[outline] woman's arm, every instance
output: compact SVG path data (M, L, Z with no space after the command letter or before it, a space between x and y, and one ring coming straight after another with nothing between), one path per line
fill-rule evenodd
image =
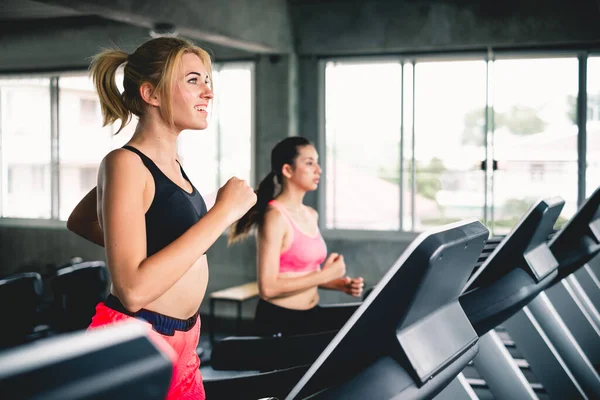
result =
M339 278L325 283L321 285L319 285L320 288L332 290L338 290L342 291L346 285L350 280L350 278L346 277L342 277L344 278Z
M271 209L265 213L263 224L259 229L257 237L258 251L258 284L261 297L267 300L276 298L287 297L310 288L315 287L343 275L345 271L345 266L342 258L335 254L330 255L326 263L327 267L300 277L279 277L279 264L281 248L287 222L277 209Z
M97 206L97 189L95 186L90 192L86 194L82 200L77 205L71 213L67 221L67 229L87 240L100 246L104 247L104 241L103 232L98 221Z
M351 278L346 276L346 277L333 280L319 286L320 288L334 290L338 290L355 297L360 297L362 293L364 286L364 281L362 277L355 278Z
M150 257L146 257L145 213L143 199L146 180L140 178L148 173L137 155L125 150L118 149L110 153L103 161L100 168L99 188L101 195L102 224L108 264L114 289L126 308L134 313L153 301L169 290L210 247L227 227L247 211L256 202L256 196L250 187L243 181L236 178L230 179L219 191L216 204L209 212L182 235L163 249Z
M318 286L322 289L337 290L342 291L348 294L356 297L360 297L364 285L363 278L358 278L342 277L324 283ZM307 207L310 212L313 216L318 225L318 212L311 207Z

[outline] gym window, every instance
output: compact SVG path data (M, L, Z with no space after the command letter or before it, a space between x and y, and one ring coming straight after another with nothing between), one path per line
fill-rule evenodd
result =
M84 71L36 76L0 76L0 218L14 218L66 220L79 200L95 186L99 163L108 152L125 144L134 133L137 121L134 117L129 125L116 136L120 122L103 128L100 105L90 78ZM235 63L214 64L215 97L209 113L210 122L208 130L183 132L179 140L178 152L187 174L201 193L206 196L208 205L212 204L218 188L234 174L252 183L253 122L253 63Z
M590 196L596 188L600 187L600 56L588 57L587 72L587 104L588 110L592 109L592 113L588 111L587 117L586 144L586 162L587 166L586 171L586 196Z
M596 121L600 102L600 58L574 55L561 57L515 54L495 54L491 61L473 56L460 59L386 57L377 59L362 58L358 61L338 59L325 61L325 150L326 177L324 217L326 229L398 231L418 231L472 217L477 218L491 227L495 234L507 233L534 201L544 196L561 196L567 201L559 222L564 222L574 213L586 187L588 195L600 184L600 154L596 136L600 137L600 122ZM580 63L587 63L587 149L578 147L578 136L582 130L578 123L579 72L586 70ZM587 150L587 183L578 179L579 170L586 167L580 152Z

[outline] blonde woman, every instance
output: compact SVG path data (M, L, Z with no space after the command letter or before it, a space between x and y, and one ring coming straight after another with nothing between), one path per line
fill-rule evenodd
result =
M157 38L144 43L131 54L118 50L107 50L97 55L91 64L91 74L100 99L105 125L121 120L121 130L135 114L139 119L133 138L123 147L110 152L100 164L97 188L85 197L70 217L68 227L78 234L105 247L112 284L109 297L97 306L90 329L131 319L143 320L174 361L174 372L168 399L205 399L196 350L200 327L198 311L207 287L208 267L205 253L227 227L243 215L257 201L253 190L243 181L233 177L219 190L215 205L208 213L203 198L187 177L177 158L176 143L179 133L185 129L202 130L207 128L207 110L213 97L211 81L211 61L206 51L184 40L175 38ZM123 93L119 92L115 80L116 70L124 64Z

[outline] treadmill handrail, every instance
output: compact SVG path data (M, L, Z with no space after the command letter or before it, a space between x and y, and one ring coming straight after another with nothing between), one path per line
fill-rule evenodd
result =
M559 273L554 283L558 282L584 265L593 258L600 252L600 186L594 192L577 211L573 216L557 233L548 243L550 249L559 263Z
M572 218L567 221L554 237L549 242L549 246L553 251L558 250L564 246L568 246L568 242L573 239L569 235L573 235L572 231L583 230L589 228L589 224L594 220L600 219L600 187L598 187L584 202ZM596 237L596 240L600 241L600 237Z
M489 284L510 271L514 268L524 268L531 274L533 279L540 281L557 267L558 263L542 271L536 271L535 266L530 263L525 256L529 252L538 250L545 257L552 257L550 251L539 250L547 246L546 241L548 236L552 230L553 226L565 203L561 197L552 197L547 199L541 199L532 205L528 211L521 218L515 227L503 239L486 259L481 266L471 277L465 286L463 293L473 289L478 286ZM513 257L521 258L522 265L510 265L513 260L504 260ZM506 249L510 246L518 247L518 251L507 252ZM519 243L524 238L529 240L525 243ZM543 225L551 222L552 226L548 227Z

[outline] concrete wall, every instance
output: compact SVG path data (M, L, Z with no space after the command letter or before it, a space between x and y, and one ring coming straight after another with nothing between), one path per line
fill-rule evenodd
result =
M298 134L307 138L315 145L319 155L319 162L322 168L324 168L325 162L325 141L320 135L320 122L322 118L321 111L322 111L321 102L324 101L324 90L319 87L319 61L314 57L307 56L298 58L298 79L300 84L297 87L298 105L296 109L298 114ZM307 193L304 203L318 210L323 210L325 205L323 195L320 191ZM325 175L323 172L320 187L325 188ZM324 219L320 218L323 224Z
M44 274L50 271L47 264L57 264L65 261L74 256L79 256L86 260L105 260L104 249L81 238L62 227L23 227L0 225L0 277L4 277L15 273L32 271Z
M597 43L600 39L600 7L595 0L574 0L570 2L559 0L550 0L540 3L535 0L511 0L494 2L473 0L450 1L446 0L417 0L389 1L385 0L351 1L332 0L324 1L292 1L291 11L295 26L296 49L299 55L363 54L376 53L436 51L443 50L463 50L533 46L544 46L570 44Z
M255 114L256 118L255 133L255 180L257 184L264 176L270 172L270 158L271 150L277 142L296 131L296 121L295 110L297 86L294 86L293 82L296 72L296 62L294 56L264 55L257 58L255 70Z

